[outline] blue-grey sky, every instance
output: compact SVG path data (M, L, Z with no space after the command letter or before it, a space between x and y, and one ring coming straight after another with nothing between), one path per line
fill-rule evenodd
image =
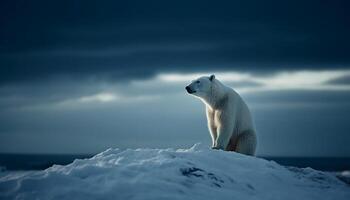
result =
M252 110L259 138L258 155L281 156L350 156L350 37L350 17L349 12L349 1L174 1L0 1L0 152L25 153L95 153L110 147L130 148L143 147L187 147L198 141L210 145L210 137L207 129L204 108L201 102L185 93L184 86L197 76L215 73L217 78L239 92Z

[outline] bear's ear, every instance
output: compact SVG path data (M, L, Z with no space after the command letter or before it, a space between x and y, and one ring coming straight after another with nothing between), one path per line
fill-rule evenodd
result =
M215 79L215 75L214 74L210 76L209 79L211 81L213 81Z

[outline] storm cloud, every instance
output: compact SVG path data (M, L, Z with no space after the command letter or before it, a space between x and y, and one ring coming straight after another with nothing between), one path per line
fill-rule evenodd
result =
M126 2L114 1L93 2L79 1L33 1L1 1L0 40L0 85L10 82L40 80L58 76L83 77L92 77L112 80L149 77L160 71L176 71L191 72L209 70L253 70L264 72L269 69L322 68L332 67L343 68L349 66L350 39L349 16L345 9L349 6L347 1L320 2L316 1L286 1L282 2L270 1L246 1L242 2L230 1L215 2L209 1L178 1L174 2L154 1L130 1Z

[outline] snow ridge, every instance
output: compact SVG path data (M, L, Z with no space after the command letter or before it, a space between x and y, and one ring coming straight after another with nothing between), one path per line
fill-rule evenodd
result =
M10 174L0 177L0 199L110 199L218 199L279 199L350 199L350 187L339 179L333 174L306 168L285 167L273 162L232 152L228 152L217 150L212 150L200 144L196 144L188 149L128 149L123 151L118 149L109 149L89 159L78 159L66 166L56 165L42 171L30 172L20 175Z

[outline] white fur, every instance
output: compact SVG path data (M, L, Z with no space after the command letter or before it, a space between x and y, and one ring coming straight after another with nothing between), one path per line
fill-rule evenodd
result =
M193 95L203 101L206 106L206 111L208 126L212 139L212 148L238 152L244 154L251 155L255 155L255 151L257 143L255 130L252 118L249 109L241 97L231 88L224 85L213 75L209 77L201 77L195 80L185 88Z

